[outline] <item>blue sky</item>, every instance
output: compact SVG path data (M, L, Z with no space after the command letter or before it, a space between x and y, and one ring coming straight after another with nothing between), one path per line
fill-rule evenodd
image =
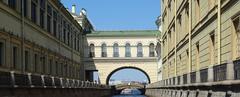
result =
M94 26L96 31L97 30L156 30L157 28L155 22L157 18L160 14L160 0L61 0L65 7L71 10L73 4L75 4L77 8L77 13L79 13L80 9L84 8L88 11L87 12L88 17ZM141 72L137 70L131 69L125 69L119 71L112 75L111 79L120 80L127 80L142 81L147 80L146 76ZM95 80L97 77L95 72L95 74Z
M156 24L155 26L155 21L160 14L160 0L61 0L64 5L68 8L71 9L71 4L75 4L77 8L77 13L79 13L81 8L85 8L87 10L88 16L91 21L96 29L97 30L136 30L157 29Z
M120 70L116 72L112 75L110 79L119 80L126 81L130 81L128 80L132 81L136 81L145 82L147 81L148 82L147 76L142 72L138 70L134 69L124 69Z

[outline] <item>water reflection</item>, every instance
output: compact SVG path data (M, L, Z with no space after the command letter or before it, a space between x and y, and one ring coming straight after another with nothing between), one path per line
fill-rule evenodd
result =
M143 95L114 95L116 96L112 96L115 97L147 97Z
M147 96L141 95L140 96L141 93L142 92L137 89L124 89L123 91L122 89L121 95L116 95L112 97L145 97Z

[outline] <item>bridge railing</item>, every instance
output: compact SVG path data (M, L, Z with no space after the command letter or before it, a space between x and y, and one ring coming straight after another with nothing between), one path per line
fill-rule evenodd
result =
M0 71L0 88L101 88L110 89L111 87L107 85L104 85L93 82L86 81L82 81L77 79L65 78L61 77L57 77L46 75L36 75L29 73L23 74L15 73L14 71L8 72Z

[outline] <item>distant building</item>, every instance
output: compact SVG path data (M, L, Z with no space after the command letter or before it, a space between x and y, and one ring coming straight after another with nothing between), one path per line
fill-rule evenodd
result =
M156 49L157 41L157 36L160 32L156 30L134 30L132 31L93 31L92 33L88 34L87 35L87 41L88 41L85 49L88 49L85 54L85 65L86 73L87 75L91 75L92 71L98 71L100 80L102 84L108 84L109 79L113 73L119 70L126 68L131 68L139 70L145 74L148 78L148 82L156 82L157 80L157 56L158 56L155 50ZM93 77L89 76L85 77L89 77L85 79L90 79Z
M162 49L161 46L162 48L161 44L162 40L161 42L161 33L160 33L162 30L161 19L163 19L159 16L156 21L156 24L158 28L159 32L159 34L157 34L157 41L156 50L158 57L157 55L158 59L157 62L158 60L158 81L161 81L162 79L162 64L161 49Z

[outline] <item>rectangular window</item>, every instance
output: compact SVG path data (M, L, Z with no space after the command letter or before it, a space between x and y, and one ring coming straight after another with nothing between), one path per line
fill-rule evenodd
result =
M31 4L31 18L34 23L36 23L37 19L36 10L37 10L36 6L37 8L36 4L37 3L32 1Z
M4 56L5 58L4 49L4 44L0 42L0 65L1 67L4 63Z
M66 23L67 22L63 21L63 26L64 24L63 31L63 41L65 44L66 40Z
M68 25L68 29L67 38L67 45L70 45L70 25Z
M53 11L53 33L54 37L57 37L57 15L56 11Z
M42 28L46 27L44 26L45 12L45 0L40 0L40 27Z
M81 42L80 41L81 37L79 33L78 37L77 50L80 51L80 44Z
M50 5L48 5L47 10L47 14L48 12L47 17L47 30L50 34L51 32L51 27L52 13L52 9Z
M25 71L29 71L30 67L29 69L30 66L29 65L29 52L27 51L25 51Z
M44 28L44 15L45 11L41 9L40 10L40 27L43 28Z
M27 0L21 0L21 2L23 2L23 13L25 17L27 17L28 9L27 11L28 7L27 4ZM22 9L22 7L20 8ZM22 10L21 10L21 11L22 11Z
M16 0L8 0L8 4L10 8L16 9Z
M55 61L55 67L56 65L55 70L55 75L59 76L58 75L59 73L59 69L58 64L59 66L58 61Z
M40 71L38 64L38 55L36 54L34 54L34 66L35 64L34 68L35 66L34 71L36 72L40 72L39 69Z
M12 50L12 56L13 68L16 69L17 68L18 60L18 48L17 47L13 47Z
M67 64L62 65L64 66L63 69L63 76L65 76L66 78L67 74L67 67L68 69Z
M78 43L77 39L77 35L75 33L74 43L74 47L76 51L77 49L77 41Z
M52 59L49 59L49 74L52 74L53 76L53 68Z
M46 66L47 68L46 64L45 60L46 60L44 56L41 58L42 67L42 71L43 73L47 73L47 71Z
M61 63L60 66L59 74L62 76L63 76L63 71L64 73L63 68L63 63Z

